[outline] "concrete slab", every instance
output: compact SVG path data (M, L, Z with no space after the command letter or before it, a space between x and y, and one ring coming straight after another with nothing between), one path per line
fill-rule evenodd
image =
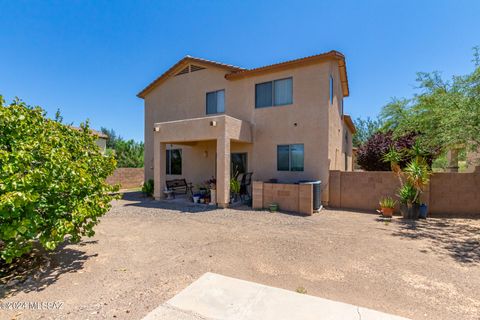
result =
M239 320L282 320L303 320L318 319L327 320L350 319L373 320L408 320L404 318L352 305L272 287L211 273L206 273L193 283L163 305L208 319ZM164 318L151 317L144 319L153 320Z
M190 312L183 311L166 304L155 309L142 319L145 320L211 320Z

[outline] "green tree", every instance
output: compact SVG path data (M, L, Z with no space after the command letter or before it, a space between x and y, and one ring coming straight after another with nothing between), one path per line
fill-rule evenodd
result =
M108 136L107 145L107 153L114 155L117 160L118 167L123 168L131 167L132 168L138 168L143 167L144 151L144 146L143 142L136 142L133 140L124 140L121 136L117 135L113 129L109 129L102 127L101 131Z
M108 129L104 127L101 127L101 132L106 135L108 136L106 147L109 149L115 149L116 146L118 141L123 141L123 138L117 135L115 131L112 129Z
M53 250L68 237L73 241L79 241L82 236L90 236L94 234L93 227L99 222L99 218L108 211L113 197L111 193L117 189L104 182L113 172L117 163L113 157L103 155L88 127L88 123L81 126L83 130L75 130L60 122L46 118L45 113L40 107L31 107L18 100L7 106L0 95L0 257L7 262L32 250L33 243L38 242L48 250Z
M400 136L408 132L417 132L421 133L419 142L425 147L443 150L451 148L465 147L469 150L477 150L480 146L480 78L479 51L477 46L474 51L475 68L470 74L459 76L454 76L448 81L444 80L438 72L426 73L417 73L417 79L419 92L412 99L404 100L396 100L383 108L382 115L389 129L393 129L395 136Z
M135 142L134 140L122 141L117 142L115 149L115 155L118 162L118 167L133 168L139 168L143 167L144 161L143 162L144 156L144 144L140 142Z
M372 135L380 130L382 126L382 121L378 119L372 119L368 116L366 119L358 118L354 120L355 128L356 126L356 132L352 140L354 147L359 147L365 143Z
M409 108L410 100L406 99L393 98L392 101L383 107L380 113L379 118L382 124L382 131L393 131L398 128L401 123L408 121L409 117Z

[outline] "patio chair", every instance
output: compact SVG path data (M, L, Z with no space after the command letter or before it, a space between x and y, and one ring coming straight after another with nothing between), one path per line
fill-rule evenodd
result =
M244 201L245 201L245 196L248 196L248 200L252 199L251 198L251 195L248 190L250 185L251 185L251 181L253 173L254 172L246 172L248 173L244 173L242 176L240 187L240 192L239 190L241 200Z

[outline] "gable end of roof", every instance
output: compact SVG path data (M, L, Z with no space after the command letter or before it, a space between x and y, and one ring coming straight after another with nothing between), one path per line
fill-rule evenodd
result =
M195 63L199 64L208 65L225 69L230 72L240 71L245 69L240 67L223 63L218 62L194 57L188 55L180 60L165 72L153 81L137 94L137 97L144 99L147 94L164 81L169 77L176 74L177 71L182 67L191 63ZM201 66L196 66L196 71L200 70Z

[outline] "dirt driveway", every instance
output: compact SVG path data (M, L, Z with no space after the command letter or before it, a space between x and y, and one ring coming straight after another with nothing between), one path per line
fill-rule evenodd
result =
M480 319L480 220L466 220L431 219L411 225L396 219L388 224L377 220L377 216L352 212L325 210L311 218L261 211L237 210L215 210L200 212L193 208L181 211L173 205L161 204L130 195L129 200L119 200L98 226L96 236L78 245L68 245L51 256L51 263L39 280L31 280L17 286L1 301L3 306L8 302L62 302L61 308L49 310L0 310L0 319L139 319L208 271L296 291L300 287L305 288L308 294L362 306L415 319Z

